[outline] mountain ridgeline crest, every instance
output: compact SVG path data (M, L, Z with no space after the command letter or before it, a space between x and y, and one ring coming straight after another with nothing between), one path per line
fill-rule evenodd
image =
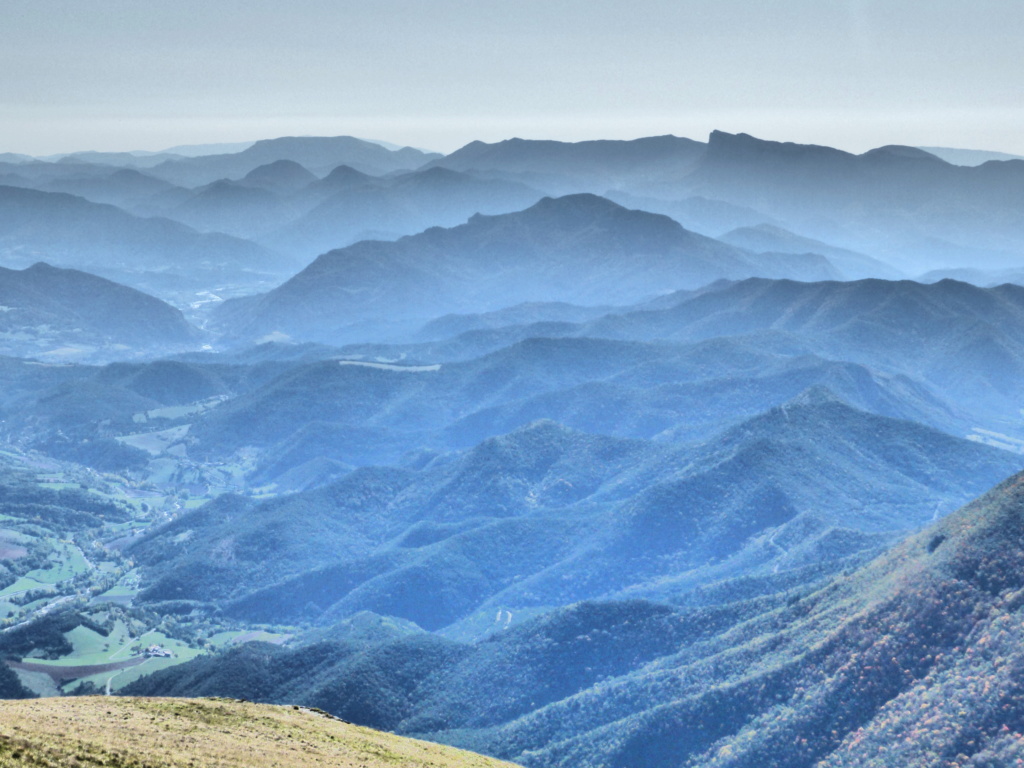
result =
M475 215L465 224L448 230L436 228L393 242L368 241L322 255L303 271L266 295L227 302L218 309L217 321L226 332L253 339L274 332L311 340L346 339L345 326L364 327L367 321L420 320L449 311L487 311L523 301L558 301L627 304L669 288L695 288L721 278L733 279L757 275L820 278L828 264L822 257L790 255L769 260L688 231L668 217L624 208L596 195L582 194L544 199L522 212L492 216Z

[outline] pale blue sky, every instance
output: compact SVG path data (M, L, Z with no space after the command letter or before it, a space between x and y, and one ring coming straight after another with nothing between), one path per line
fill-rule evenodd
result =
M956 146L1024 153L1024 68L1020 51L1024 33L1024 4L1007 0L762 0L650 0L618 1L364 0L1 0L0 5L0 150L39 154L86 149L156 149L177 144L248 140L283 135L357 135L449 151L475 138L491 141L514 136L563 139L622 138L668 133L703 139L713 127L769 138L819 143L860 151L885 143Z

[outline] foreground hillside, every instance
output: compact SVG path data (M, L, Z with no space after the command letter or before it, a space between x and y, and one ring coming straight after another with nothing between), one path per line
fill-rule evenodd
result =
M403 766L496 767L509 764L452 748L419 742L347 724L309 709L261 705L227 700L190 700L81 697L77 699L48 699L20 702L0 701L0 766L114 765L159 768L174 766L262 767L281 766L378 766L399 764Z

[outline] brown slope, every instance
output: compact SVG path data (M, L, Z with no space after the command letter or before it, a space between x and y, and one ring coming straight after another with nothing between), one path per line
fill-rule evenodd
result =
M265 768L291 766L371 767L396 765L462 768L499 768L510 764L448 747L420 742L354 726L306 708L261 705L229 700L142 699L99 697L0 702L0 765L46 767L93 765L164 767L176 766Z

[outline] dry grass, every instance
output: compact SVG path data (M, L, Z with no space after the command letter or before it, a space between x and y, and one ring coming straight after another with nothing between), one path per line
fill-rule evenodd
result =
M214 768L243 767L250 768L329 766L363 768L418 766L437 768L506 768L511 764L444 746L413 740L347 724L308 710L213 699L157 699L110 697L82 697L0 702L0 766L80 768L102 766L122 768Z

